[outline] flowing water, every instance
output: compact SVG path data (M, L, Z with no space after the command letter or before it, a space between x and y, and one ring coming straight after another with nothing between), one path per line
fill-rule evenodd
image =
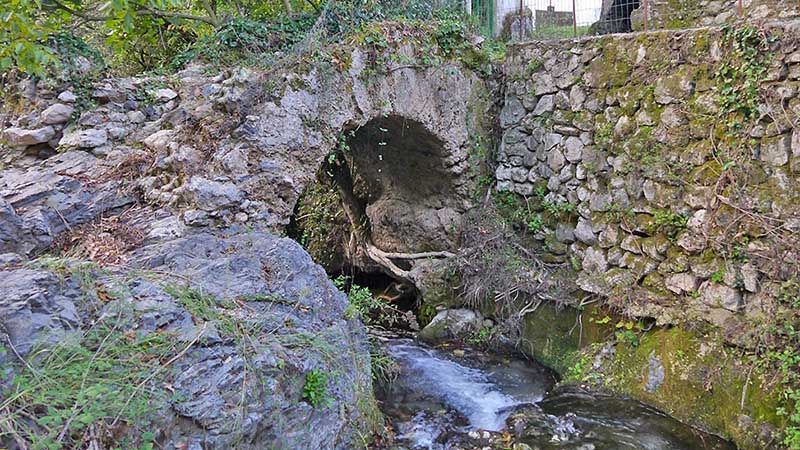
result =
M402 371L394 382L381 388L379 394L385 414L390 418L396 433L394 449L433 449L437 450L481 448L510 440L527 444L533 449L618 450L636 449L649 450L735 450L734 446L718 437L695 430L658 411L637 402L574 388L554 388L556 380L552 372L544 367L528 361L506 358L466 349L464 354L432 349L408 339L391 339L386 342L385 350L399 365Z

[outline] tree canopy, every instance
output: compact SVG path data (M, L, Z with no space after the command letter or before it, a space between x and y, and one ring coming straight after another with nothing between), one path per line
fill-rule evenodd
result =
M155 68L168 63L195 43L218 32L226 27L230 28L234 36L240 31L251 34L270 31L268 27L258 28L258 21L284 22L297 20L319 10L320 6L315 0L4 0L0 5L0 72L15 68L27 74L41 76L53 65L58 64L65 51L97 48L120 70L130 72ZM233 47L239 42L229 42Z

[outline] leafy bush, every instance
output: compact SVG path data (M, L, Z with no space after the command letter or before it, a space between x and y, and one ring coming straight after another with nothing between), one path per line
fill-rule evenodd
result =
M363 321L366 325L373 325L380 324L393 325L398 319L399 311L374 296L368 288L350 282L350 278L345 276L340 276L333 280L336 287L342 291L347 293L349 304L345 312L347 318L358 318Z
M465 340L466 342L473 345L483 346L488 344L494 336L494 329L485 327L482 327Z
M231 64L246 58L257 58L278 50L283 50L303 39L316 20L316 16L312 14L305 14L296 18L281 17L272 22L260 22L241 17L233 19L222 26L212 34L199 40L185 51L177 55L172 62L173 68L179 68L188 62L196 59L220 65Z

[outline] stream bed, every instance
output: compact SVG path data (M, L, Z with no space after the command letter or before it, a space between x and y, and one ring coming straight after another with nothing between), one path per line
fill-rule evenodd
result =
M527 444L531 449L620 450L736 450L733 445L716 436L701 432L638 402L573 387L556 387L556 377L549 369L530 361L479 352L468 348L452 351L429 348L410 339L387 339L384 346L387 355L399 364L400 372L395 381L378 389L383 411L392 424L396 435L391 449L424 449L439 450L460 449L511 448L514 443Z

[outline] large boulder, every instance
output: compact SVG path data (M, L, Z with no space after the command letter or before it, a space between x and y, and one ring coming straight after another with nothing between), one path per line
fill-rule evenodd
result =
M51 125L62 124L67 122L75 111L73 106L60 103L56 103L45 109L41 114L41 119L44 124Z
M55 129L51 126L44 126L44 127L33 129L27 129L15 127L7 128L3 134L3 139L12 147L25 147L48 142L55 137L56 133Z
M145 406L138 425L151 432L158 448L209 449L252 449L275 448L352 449L367 430L368 417L377 417L372 393L369 349L363 324L346 316L347 301L296 242L267 233L232 233L226 237L205 233L146 246L137 251L130 263L139 271L110 273L97 271L84 263L68 260L34 262L40 269L9 267L0 271L5 286L0 301L0 328L9 339L0 339L14 378L31 381L31 372L47 370L48 359L31 358L35 350L76 352L54 376L67 396L76 394L74 380L60 379L74 370L86 376L85 391L101 391L109 386L95 372L114 368L142 373L136 384L115 386L115 391L140 394L130 399L129 410L101 399L92 404L105 417L118 417L127 424L135 411ZM119 436L138 448L143 434L134 427L121 427ZM73 402L47 404L47 414L68 414ZM65 425L65 443L79 439L82 425ZM98 345L107 349L85 366ZM29 366L17 364L19 358L27 359ZM0 446L15 445L0 438Z
M421 340L434 344L443 342L449 340L462 339L481 329L483 325L483 318L479 312L466 309L453 309L439 312L431 321L428 325L421 330L418 336Z
M105 145L108 141L108 134L105 129L101 129L91 128L92 129L78 130L73 130L65 134L62 138L59 143L60 146L68 148L95 148Z

